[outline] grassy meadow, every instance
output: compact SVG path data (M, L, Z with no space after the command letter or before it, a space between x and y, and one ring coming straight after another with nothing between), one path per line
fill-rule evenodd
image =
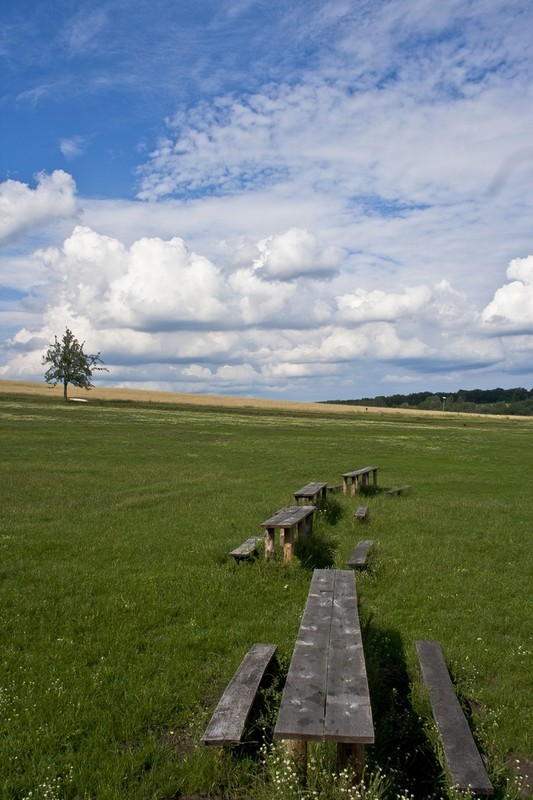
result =
M414 641L423 638L439 639L499 797L515 800L533 756L531 700L533 637L531 522L533 469L533 421L445 414L337 413L327 406L318 409L266 407L121 402L89 398L89 404L65 404L52 398L0 393L1 500L0 535L0 800L71 798L103 800L187 798L303 798L303 790L279 774L275 751L262 761L251 746L234 753L204 747L199 740L218 699L246 651L255 642L275 642L280 650L278 683L264 694L255 739L268 741L283 673L289 662L309 586L310 570L334 546L334 566L343 568L358 538L372 538L376 542L369 569L356 578L377 738L368 755L367 797L452 797L441 776L438 747L419 680ZM366 497L371 516L366 527L354 523L353 512L361 500L336 494L315 524L317 547L305 563L233 563L226 554L251 534L261 534L260 522L291 501L291 492L313 479L341 483L341 472L377 464L382 488L411 483L412 493L393 498L377 493ZM353 796L331 778L331 752L319 745L314 762L316 797Z

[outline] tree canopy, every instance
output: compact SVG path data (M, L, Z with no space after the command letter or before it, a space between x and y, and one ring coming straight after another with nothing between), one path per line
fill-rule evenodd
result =
M44 376L46 381L54 386L59 383L63 384L64 389L63 393L64 401L68 400L67 388L69 384L87 390L93 386L91 382L93 370L109 371L105 367L97 365L104 363L100 356L100 351L96 354L85 354L84 349L84 343L80 344L70 329L66 328L65 333L60 342L56 335L54 343L50 345L42 361L43 365L50 364Z
M479 413L527 416L533 416L533 388L529 390L522 387L517 387L509 389L498 388L487 390L480 389L436 392L427 391L403 395L399 394L350 400L329 400L324 402L376 407L420 409L425 410L443 410L457 412Z

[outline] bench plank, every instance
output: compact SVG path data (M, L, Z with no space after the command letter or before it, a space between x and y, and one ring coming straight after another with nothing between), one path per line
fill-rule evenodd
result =
M366 520L368 513L368 506L359 506L356 512L354 512L354 516L356 520L361 520L359 521L363 522Z
M471 731L458 699L445 662L441 647L438 641L416 641L416 647L420 663L423 684L428 690L433 714L441 740L447 769L453 786L462 791L471 791L476 794L492 795L494 791Z
M231 551L229 555L233 557L237 561L249 558L257 553L258 545L262 541L262 537L258 536L251 536L243 544Z
M368 554L373 544L373 540L363 540L358 542L348 562L348 566L355 568L365 568Z
M277 647L271 644L254 644L241 663L224 692L206 729L202 739L205 744L221 746L238 744L241 739L256 695L262 679L275 654Z
M396 488L392 488L388 490L385 491L385 494L392 496L396 496L402 494L403 492L407 492L411 490L411 485L404 485L404 486Z

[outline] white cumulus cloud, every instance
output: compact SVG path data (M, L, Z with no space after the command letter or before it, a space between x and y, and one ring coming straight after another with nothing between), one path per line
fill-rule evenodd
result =
M270 278L276 278L282 280L289 280L303 276L316 277L327 277L339 271L344 252L340 247L333 245L321 246L316 236L305 229L297 228L291 228L282 234L269 237L259 244L260 254L254 265L260 272Z
M50 174L41 173L37 175L37 184L34 189L25 183L9 179L0 184L0 243L9 241L42 226L60 219L71 217L76 213L76 185L74 179L62 170L56 170Z
M510 262L506 273L510 282L501 287L495 292L493 300L482 310L482 319L485 323L503 327L511 330L515 329L523 332L525 328L533 333L533 254L527 257L514 259Z

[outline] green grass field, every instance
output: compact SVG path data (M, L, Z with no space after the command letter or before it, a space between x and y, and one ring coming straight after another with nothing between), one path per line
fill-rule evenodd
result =
M0 576L2 638L0 666L0 796L3 800L69 798L106 800L193 797L294 797L299 789L269 783L274 761L265 770L253 752L226 753L202 746L199 739L223 690L247 649L256 641L273 642L279 646L281 672L288 665L309 585L310 571L299 564L231 563L227 552L260 529L260 522L291 500L291 492L313 479L338 484L344 471L375 463L383 488L409 483L413 492L402 497L369 496L370 520L365 529L354 524L353 513L360 500L334 495L340 516L333 525L322 517L316 524L317 542L335 542L335 566L343 568L358 537L376 540L370 568L357 580L377 738L369 752L367 796L393 797L407 791L418 797L447 796L434 754L438 752L426 701L419 690L414 641L420 638L440 639L462 701L470 706L476 739L485 752L497 798L517 798L516 765L524 773L533 756L531 707L533 635L531 524L533 464L533 422L518 420L383 414L359 416L269 410L120 403L64 404L36 397L0 396L1 489ZM265 735L275 713L276 691L263 697ZM329 753L317 747L316 761L327 774Z

